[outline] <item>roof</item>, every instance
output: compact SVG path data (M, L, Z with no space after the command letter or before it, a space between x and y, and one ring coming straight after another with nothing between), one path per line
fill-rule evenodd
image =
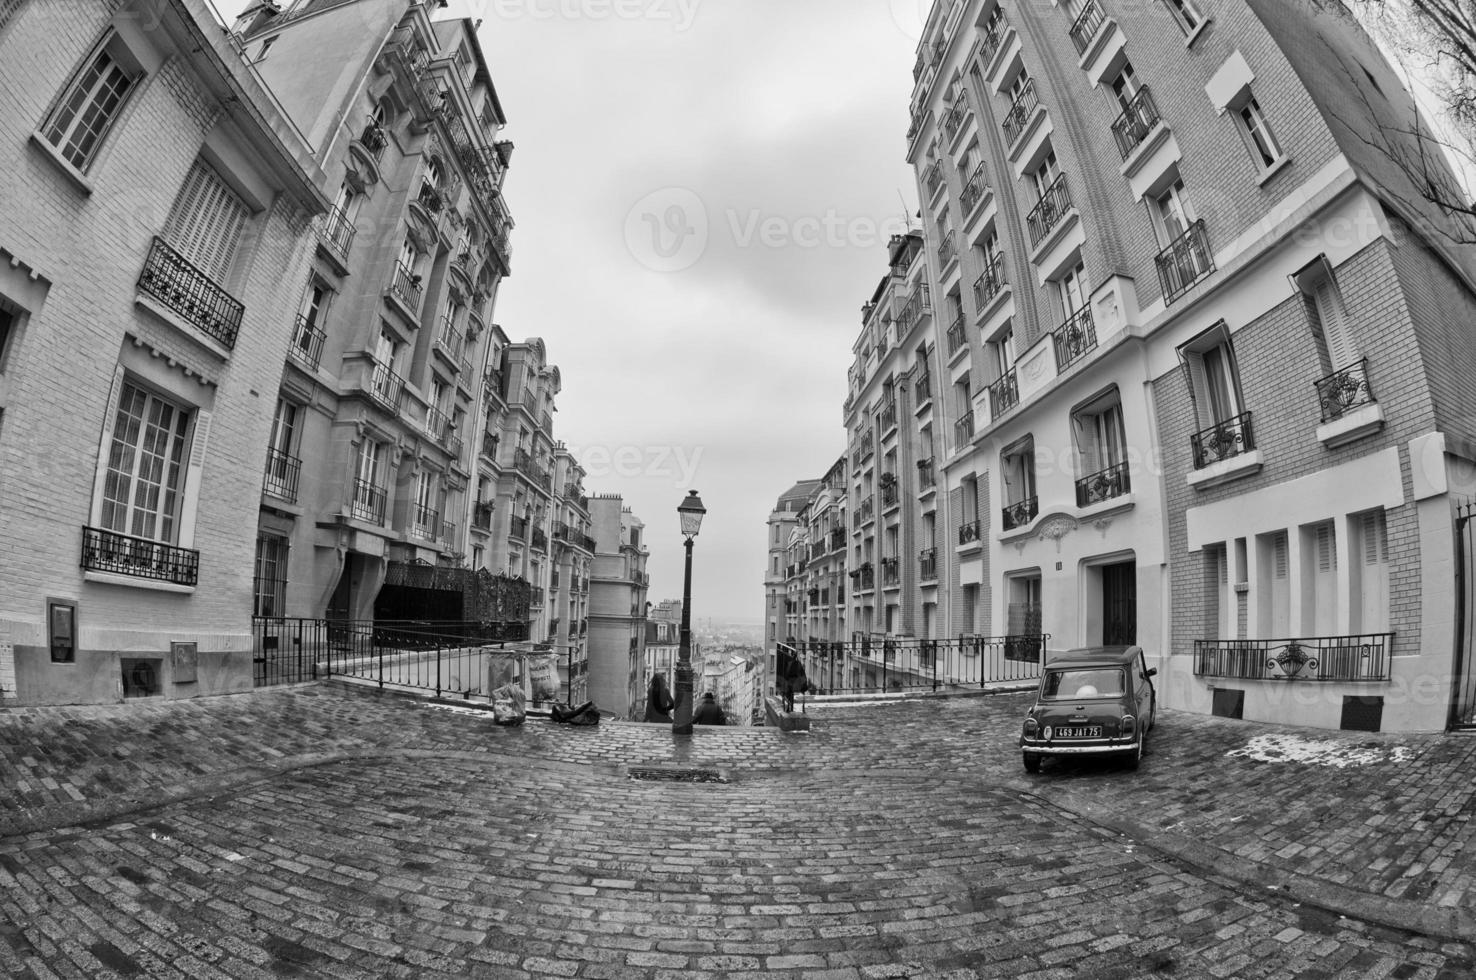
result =
M800 480L788 491L780 496L776 510L796 510L804 505L823 481L819 479Z
M1047 655L1047 666L1111 665L1130 664L1143 651L1140 646L1100 646L1079 648Z

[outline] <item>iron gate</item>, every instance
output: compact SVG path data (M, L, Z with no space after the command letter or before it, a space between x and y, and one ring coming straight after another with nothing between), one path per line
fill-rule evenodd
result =
M1456 505L1455 517L1456 555L1456 647L1453 669L1449 728L1454 729L1476 730L1476 529L1471 521L1476 514L1476 503L1468 501Z

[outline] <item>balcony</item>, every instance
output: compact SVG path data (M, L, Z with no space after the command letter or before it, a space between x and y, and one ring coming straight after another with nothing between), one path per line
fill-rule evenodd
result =
M884 587L900 585L900 561L896 558L884 558L881 563L882 571L882 581Z
M916 401L919 406L924 405L932 399L930 374L924 373L914 383L914 396Z
M326 334L304 315L298 315L296 322L293 338L288 352L308 369L315 372L320 365Z
M481 455L494 462L497 460L499 445L499 436L487 432L483 437L481 451Z
M532 545L536 550L547 551L549 542L547 533L541 528L535 527L532 531Z
M1073 207L1070 193L1065 174L1057 176L1028 215L1027 220L1033 248L1039 245Z
M936 472L934 459L930 457L917 462L919 485L921 489L930 489L936 487Z
M959 529L959 546L965 546L979 543L982 539L983 531L982 521L965 521Z
M941 160L932 163L925 173L925 181L930 197L936 195L944 183L944 175Z
M965 217L969 216L986 195L988 190L987 173L986 164L980 163L966 183L960 196L960 206Z
M969 109L966 99L961 93L944 116L943 127L947 139L951 144L963 128L968 115Z
M951 358L966 345L967 337L964 314L961 309L957 316L947 330L947 340L949 357Z
M990 254L984 270L973 285L977 309L984 311L1008 282L1004 274L1002 253L996 252Z
M1038 497L1032 497L1019 501L1004 507L1001 513L1003 530L1007 531L1026 526L1038 516Z
M417 198L418 203L433 214L439 214L445 206L442 193L434 184L427 180L422 182Z
M1125 162L1144 141L1161 118L1148 88L1144 85L1131 99L1111 127L1121 157Z
M928 548L919 553L919 567L920 579L925 582L937 580L937 552L935 548Z
M385 130L371 119L360 133L359 142L370 155L375 162L381 161L385 150L388 144L388 136Z
M334 250L341 259L346 259L352 244L356 229L342 209L335 206L329 209L321 226L322 239Z
M273 449L269 448L264 477L264 492L289 503L297 503L301 466L301 459Z
M392 278L390 286L391 294L400 300L411 312L418 312L423 294L422 276L414 273L402 263L397 263Z
M920 283L913 291L897 316L897 323L899 331L904 335L909 332L920 320L923 315L932 313L929 287L924 283Z
M1055 355L1058 374L1064 372L1067 368L1096 347L1097 343L1092 313L1089 306L1084 305L1077 310L1059 327L1053 332Z
M84 526L80 566L86 570L109 573L191 587L196 586L198 578L199 552L162 542L120 534L107 530Z
M448 361L459 368L465 345L464 335L455 327L451 316L442 316L441 327L437 340L437 348L441 351Z
M975 434L974 417L973 411L968 411L955 421L955 448L961 448L971 442Z
M1091 41L1103 24L1105 17L1097 0L1086 0L1085 6L1070 28L1069 34L1079 56L1085 54Z
M957 255L955 231L949 230L942 237L937 250L940 268L946 268L956 259Z
M370 388L370 392L375 399L394 412L399 411L405 387L405 381L387 366L376 363Z
M852 575L857 581L855 589L858 591L874 589L875 585L874 575L874 571L870 563L865 563Z
M1215 270L1214 263L1203 220L1197 220L1156 257L1156 262L1166 304L1170 304L1185 293L1193 285Z
M870 521L874 518L875 508L874 498L867 496L860 504L857 509L856 517L862 524Z
M831 551L842 551L846 546L846 536L844 528L835 528L830 531L829 543Z
M509 535L511 538L525 543L528 537L529 523L528 518L515 516L510 519Z
M994 15L984 27L982 32L981 45L980 64L987 66L993 61L1000 48L1005 30L1008 26L1001 7L996 7Z
M412 509L412 520L409 532L411 537L431 542L437 541L440 536L440 513L428 506L418 505Z
M1194 469L1202 469L1212 464L1250 452L1255 448L1252 424L1252 413L1246 412L1219 423L1191 436Z
M1393 633L1359 635L1263 639L1195 640L1195 676L1207 677L1296 682L1359 681L1388 681L1391 676Z
M896 427L898 418L896 400L890 400L883 408L880 419L881 428L884 432Z
M354 494L350 513L354 518L383 526L385 514L387 495L386 490L364 480L355 480Z
M899 501L899 495L898 486L894 475L890 480L885 480L880 487L880 494L883 508L888 508L896 505Z
M1016 370L1012 367L998 379L989 386L989 393L991 408L991 417L997 419L1020 403Z
M1333 373L1314 383L1321 410L1322 423L1329 423L1340 419L1350 412L1363 406L1373 404L1377 401L1371 389L1367 372L1367 359L1363 358L1354 364Z
M1002 122L1002 129L1006 138L1006 144L1011 147L1023 133L1026 124L1039 104L1033 81L1029 79L1013 102Z
M479 502L474 506L471 524L472 529L491 534L493 518L493 505L489 502Z
M202 332L228 349L233 349L244 313L244 305L215 283L211 277L195 266L160 237L155 236L137 285L139 290L153 297Z
M1075 484L1077 507L1084 508L1123 496L1131 491L1130 477L1128 463L1124 461L1077 480Z

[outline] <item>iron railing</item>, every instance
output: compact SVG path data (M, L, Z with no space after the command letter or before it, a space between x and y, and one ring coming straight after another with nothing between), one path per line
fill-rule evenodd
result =
M960 311L947 330L947 341L950 358L965 345L967 338L964 313Z
M321 228L324 240L342 257L347 257L350 250L356 229L342 208L333 205L326 214Z
M1251 412L1246 412L1232 418L1219 422L1192 436L1191 440L1194 468L1201 469L1211 464L1254 450L1255 446Z
M955 440L956 446L962 446L972 441L975 433L974 414L971 410L964 413L955 423Z
M904 335L912 329L920 320L923 315L932 312L929 286L925 283L920 283L913 291L897 316L896 321L899 329Z
M959 528L959 545L962 546L981 542L983 537L983 521L973 520L975 521L965 521Z
M367 481L361 479L355 481L351 513L353 517L380 525L384 524L387 496L386 490Z
M127 535L105 529L83 526L80 565L83 569L189 586L197 585L200 553L196 550L176 546L165 542Z
M296 357L312 371L316 371L321 362L321 356L327 335L304 315L298 315L293 340L289 349L290 354Z
M922 550L919 554L919 574L922 581L933 581L937 579L937 552L935 547Z
M991 416L996 419L1017 405L1019 401L1018 387L1016 370L1011 368L990 385L989 392L991 407Z
M1002 508L1002 529L1007 531L1026 526L1038 516L1039 497L1033 496L1026 499L1012 503Z
M438 442L444 441L450 430L451 420L441 409L434 407L428 407L426 415L426 431Z
M1166 303L1172 303L1197 282L1215 270L1215 266L1203 219L1194 222L1177 238L1155 258Z
M1002 122L1002 127L1008 145L1013 145L1022 134L1025 125L1039 104L1033 80L1029 79L1016 97Z
M481 455L494 462L497 461L500 440L498 435L488 433L484 433L481 450Z
M1106 18L1097 0L1086 0L1085 6L1070 28L1069 34L1079 55L1085 54L1088 46L1097 33Z
M388 137L386 131L371 119L361 133L359 141L365 148L376 162L382 159L383 152L388 144Z
M925 182L930 196L935 195L942 186L944 178L941 159L933 162L927 170L925 174Z
M977 308L982 311L994 298L1008 282L1003 271L1003 255L999 252L994 252L989 255L984 270L973 285Z
M987 176L987 169L985 163L980 163L976 168L965 185L960 196L960 206L964 215L970 215L977 204L985 198L988 189Z
M421 277L415 274L402 263L397 262L391 281L391 292L413 311L419 310L423 292Z
M937 250L941 267L946 267L952 263L957 254L955 232L949 229L942 237Z
M1007 21L1003 14L1002 7L996 6L993 14L988 22L984 25L981 41L981 63L987 66L992 62L1000 47Z
M439 511L424 505L415 505L412 509L412 519L410 531L410 536L427 541L435 541L439 539L441 518Z
M372 378L370 390L374 397L395 412L399 411L405 387L405 381L387 365L376 363Z
M914 383L914 397L919 407L932 399L931 387L931 380L929 374L923 373Z
M301 465L300 459L273 448L268 450L264 479L264 492L290 503L295 503L297 499Z
M894 586L900 584L900 561L897 557L883 558L881 562L882 580L884 586Z
M894 476L891 480L883 482L880 487L880 493L883 507L886 508L896 505L899 501L899 490ZM889 473L884 476L890 476Z
M882 431L885 431L895 427L898 419L897 405L895 400L890 400L884 405L880 418Z
M1321 410L1321 418L1324 423L1336 420L1351 410L1377 401L1370 386L1367 370L1367 359L1363 358L1351 365L1333 373L1314 383Z
M1268 639L1195 640L1195 676L1209 677L1295 681L1386 681L1390 679L1393 633Z
M1077 480L1075 484L1077 507L1084 507L1120 497L1130 492L1131 488L1129 467L1128 463L1124 461Z
M935 461L933 456L917 462L919 485L921 489L936 487L936 476Z
M137 284L140 290L154 297L210 337L229 349L234 347L244 313L244 305L160 237L155 235Z
M450 362L457 362L461 360L465 345L463 333L455 327L452 316L446 315L442 318L441 329L436 342Z
M1042 633L995 637L965 636L947 639L925 639L862 634L850 641L814 641L780 645L781 649L798 658L817 694L849 694L913 690L960 691L1001 686L1029 686L1041 678L1043 654L1051 635Z
M1092 312L1089 305L1084 305L1077 310L1059 327L1053 332L1055 355L1058 373L1062 372L1073 363L1096 347L1097 343Z
M1111 127L1121 157L1124 161L1141 145L1160 119L1159 112L1147 86L1144 86L1130 99Z
M1032 247L1037 246L1057 226L1073 205L1065 174L1059 174L1046 189L1038 202L1027 217Z
M521 541L526 541L528 536L529 522L526 517L513 516L510 520L509 536L514 539Z
M869 563L865 563L852 575L856 580L855 590L857 591L874 589L875 583L874 569Z
M968 105L966 99L961 93L949 108L944 118L943 127L947 138L950 142L955 139L962 128L968 112Z

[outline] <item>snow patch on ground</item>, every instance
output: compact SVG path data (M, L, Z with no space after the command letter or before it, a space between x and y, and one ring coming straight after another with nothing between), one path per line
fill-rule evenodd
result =
M1254 737L1242 748L1228 752L1227 757L1242 757L1269 763L1296 763L1342 769L1390 762L1401 763L1413 759L1413 753L1406 747L1371 747L1365 744L1357 745L1333 740L1311 739L1296 735L1269 734Z

